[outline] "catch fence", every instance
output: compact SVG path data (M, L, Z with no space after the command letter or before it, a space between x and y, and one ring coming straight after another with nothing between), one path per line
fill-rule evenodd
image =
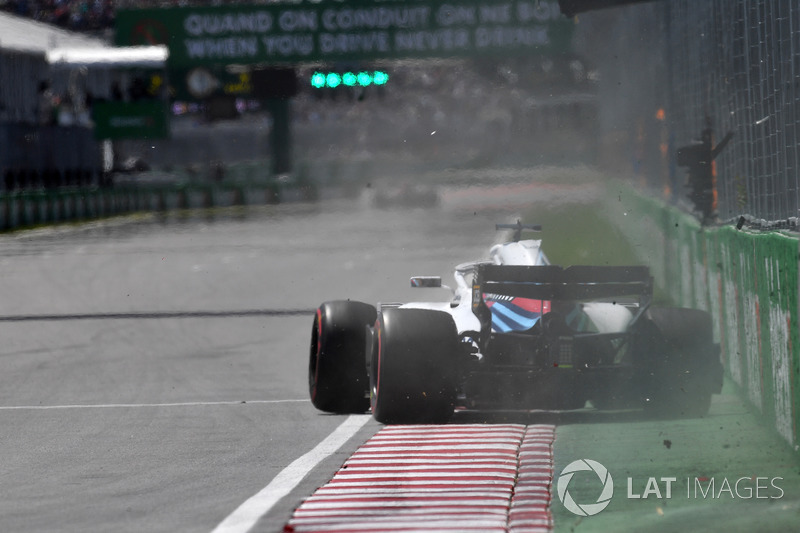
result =
M775 222L799 216L800 202L800 108L800 3L781 0L667 0L590 13L579 20L579 39L601 75L600 102L606 160L625 165L644 182L677 202L686 198L685 171L675 163L676 148L700 139L702 129L712 126L716 143L731 131L732 139L715 160L717 213L723 222L744 215Z

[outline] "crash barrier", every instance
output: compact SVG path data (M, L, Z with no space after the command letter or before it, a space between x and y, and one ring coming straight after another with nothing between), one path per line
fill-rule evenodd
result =
M253 184L181 184L134 186L120 186L101 188L63 188L52 190L23 191L0 193L0 231L5 231L54 223L89 220L138 212L152 212L182 209L272 204L290 200L314 200L317 191L311 186L285 186L275 179L268 182Z
M369 181L372 164L371 160L355 158L352 162L334 158L314 161L304 160L297 162L294 174L275 177L265 177L269 164L269 159L249 160L226 164L199 165L156 172L144 172L130 176L124 175L120 178L129 181L106 187L108 180L61 181L33 180L23 183L18 180L13 184L0 182L0 232L34 226L63 222L89 220L136 212L163 211L175 209L273 204L288 201L315 201L321 189L336 189L346 196L355 197Z
M96 185L100 183L102 174L102 157L100 145L93 137L91 128L77 126L43 126L31 124L0 122L0 167L0 190L6 191L44 187Z
M730 378L739 385L749 401L770 425L797 451L800 443L800 340L798 336L798 234L789 232L757 232L732 226L701 226L694 217L653 197L645 196L629 186L617 183L609 188L606 211L614 224L629 240L642 262L649 265L661 293L671 296L671 304L708 310L712 315L721 346L723 363Z

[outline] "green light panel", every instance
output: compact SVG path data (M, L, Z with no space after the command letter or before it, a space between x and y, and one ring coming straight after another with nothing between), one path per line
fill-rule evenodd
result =
M328 88L335 88L341 85L352 87L356 86L367 87L370 85L385 85L388 81L389 77L388 73L381 71L375 71L371 72L363 71L357 73L351 72L346 72L342 74L331 72L325 73L317 71L312 74L310 81L312 87L317 89Z

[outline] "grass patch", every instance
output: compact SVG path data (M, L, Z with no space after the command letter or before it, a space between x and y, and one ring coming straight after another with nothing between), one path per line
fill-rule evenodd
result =
M544 229L538 236L543 239L543 248L551 262L564 266L577 265L604 265L617 266L642 264L637 258L633 248L624 237L603 215L599 205L575 203L551 207L537 207L525 217L524 222L542 224Z
M537 206L525 216L523 222L541 224L544 230L535 237L543 240L542 246L551 263L563 266L580 265L617 266L642 265L651 266L639 259L635 249L624 236L603 214L603 206L598 203L571 203L555 206ZM654 291L654 303L658 305L670 305L670 297L661 289L656 287Z

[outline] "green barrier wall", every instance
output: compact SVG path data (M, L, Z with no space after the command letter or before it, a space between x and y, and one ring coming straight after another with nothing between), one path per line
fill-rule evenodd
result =
M656 199L642 195L628 185L616 184L610 188L607 200L607 213L617 228L629 239L643 263L650 265L657 286L673 300L671 304L708 310L712 314L727 373L739 385L751 404L796 451L800 442L800 340L798 334L798 237L787 233L738 231L733 227L701 227L693 217Z
M311 201L317 196L313 185L299 185L285 186L273 180L265 183L236 184L232 183L155 185L147 186L82 189L60 189L52 191L28 191L9 193L0 193L0 232L48 224L95 219L138 212L164 211L174 209L185 209L272 204L287 200L294 201Z

